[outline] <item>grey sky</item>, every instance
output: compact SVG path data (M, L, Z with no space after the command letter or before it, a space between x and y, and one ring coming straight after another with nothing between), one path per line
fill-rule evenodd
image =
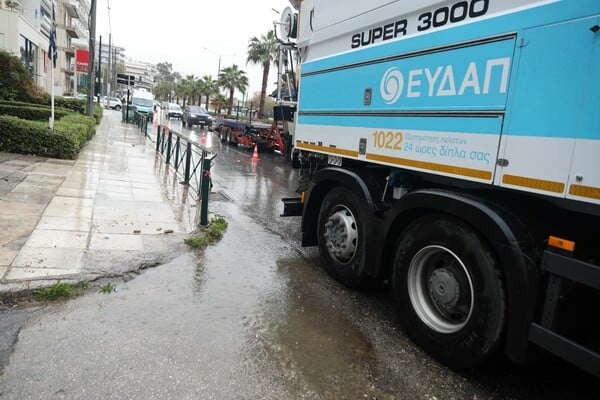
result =
M210 74L216 79L221 54L221 68L236 64L247 73L250 86L249 92L250 96L261 89L262 71L260 67L246 63L248 41L253 36L259 37L273 28L273 21L281 18L272 8L280 12L291 4L286 0L215 0L209 1L171 0L162 2L143 0L97 0L97 23L96 36L102 35L103 43L107 43L110 31L114 43L126 49L126 55L135 60L155 63L167 61L173 65L173 70L179 72L183 75L193 74L199 77ZM272 68L269 83L276 81L276 68ZM108 7L110 5L110 28ZM275 86L269 85L268 91Z

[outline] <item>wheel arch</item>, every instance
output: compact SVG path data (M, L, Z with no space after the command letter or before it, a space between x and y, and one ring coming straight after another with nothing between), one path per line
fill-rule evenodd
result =
M508 213L492 207L476 198L441 189L420 189L407 194L388 211L383 223L381 250L374 253L382 258L375 263L376 270L372 273L377 276L389 276L396 244L403 230L418 217L433 213L444 214L458 219L467 224L482 236L498 260L505 284L507 303L507 320L505 351L507 356L514 361L523 362L526 358L529 326L535 306L539 277L533 264L521 249L521 244L528 241L516 219Z
M376 207L374 203L369 189L365 181L355 172L351 170L334 167L327 167L318 171L309 185L303 210L302 227L302 245L306 247L309 246L316 246L318 243L318 238L317 227L320 207L326 194L336 186L343 186L356 193L361 201L371 212L366 212L368 226L372 227L371 218L375 211ZM368 240L367 246L370 249Z

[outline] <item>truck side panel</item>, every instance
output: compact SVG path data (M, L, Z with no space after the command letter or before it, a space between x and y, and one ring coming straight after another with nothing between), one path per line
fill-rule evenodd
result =
M466 2L440 1L379 3L353 18L330 21L304 37L296 144L296 148L503 186L558 197L570 197L592 203L600 204L600 159L594 156L600 149L600 122L596 110L600 89L597 75L600 34L591 30L599 21L600 3L589 0L535 1L509 1L475 0ZM315 1L310 11L318 19L320 2ZM470 18L458 18L467 4Z
M597 111L591 111L593 98L600 89L596 68L594 73L593 64L598 65L600 53L593 54L594 46L599 47L600 35L589 29L598 24L598 16L524 30L518 46L519 62L515 68L514 95L507 112L502 147L503 157L507 165L500 167L496 184L564 198L570 190L566 182L586 186L593 190L579 191L580 196L600 204L600 198L594 198L593 193L600 190L599 174L600 168L600 159L589 156L600 152L600 125ZM581 142L574 154L576 138ZM577 182L578 175L584 178ZM571 168L572 161L575 168Z
M489 183L493 179L506 99L510 65L514 49L514 37L509 36L447 48L437 48L397 58L378 60L357 65L341 66L336 69L306 74L303 78L303 94L300 105L302 112L298 120L298 127L304 130L303 140L295 145L299 148L329 152L393 166L398 166ZM365 100L365 91L378 92L370 101ZM361 151L361 141L367 144Z

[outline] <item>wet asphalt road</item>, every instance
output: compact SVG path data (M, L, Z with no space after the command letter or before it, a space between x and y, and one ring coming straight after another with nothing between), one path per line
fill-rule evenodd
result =
M94 292L65 303L0 311L4 336L19 332L17 344L0 346L0 356L11 353L0 380L0 398L13 399L304 399L536 399L596 398L600 382L556 360L548 359L522 367L506 362L477 371L459 374L436 363L404 336L395 314L391 295L385 286L364 292L349 291L324 274L316 250L299 247L299 218L279 218L282 209L280 198L294 196L297 173L277 154L261 154L259 163L251 163L251 151L224 145L211 133L206 141L219 155L212 170L216 193L211 197L210 210L225 217L230 224L223 240L202 252L190 252L168 264L147 271L134 279L115 281L117 292L108 295ZM201 131L197 128L187 133L199 140Z

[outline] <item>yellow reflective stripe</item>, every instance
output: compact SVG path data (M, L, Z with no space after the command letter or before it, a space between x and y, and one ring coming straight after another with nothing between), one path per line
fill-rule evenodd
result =
M480 179L483 180L491 180L492 176L492 172L488 171L443 164L421 161L403 158L380 155L369 153L365 156L369 160L383 162L403 166L411 167L456 175Z
M359 155L357 151L348 150L339 148L323 146L312 144L305 143L298 141L296 143L296 147L299 148L308 150L321 151L329 153L351 157L358 158Z
M565 189L565 184L560 182L518 176L506 174L502 178L502 182L505 184L535 189L557 193L563 193Z
M571 195L589 198L594 199L600 199L600 188L580 185L572 184L569 189L569 194Z

